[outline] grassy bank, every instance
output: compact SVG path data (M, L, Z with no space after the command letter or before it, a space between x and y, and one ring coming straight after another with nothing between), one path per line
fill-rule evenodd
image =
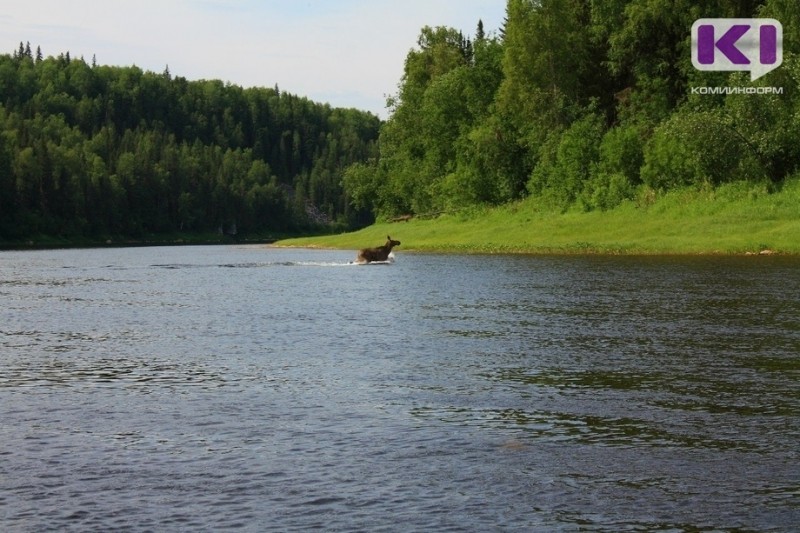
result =
M355 233L285 240L276 243L285 246L309 246L353 249L382 244L387 234L403 242L401 250L478 253L730 254L758 253L766 250L778 253L800 254L800 180L792 180L776 192L769 193L766 187L750 183L736 183L709 190L690 189L671 192L661 196L643 194L636 202L630 201L610 211L583 212L577 208L563 213L544 207L532 199L492 209L480 209L442 216L430 220L414 219L407 222L378 223Z

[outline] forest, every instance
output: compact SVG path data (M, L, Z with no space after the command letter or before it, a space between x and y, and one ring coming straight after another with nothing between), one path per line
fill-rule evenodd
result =
M169 73L144 72L137 67L108 67L63 53L45 58L27 43L0 59L0 241L19 241L35 235L106 237L175 232L210 232L234 234L303 233L352 229L379 220L456 211L535 198L544 209L604 211L629 201L646 206L661 194L684 187L713 189L729 182L750 182L769 192L800 176L800 33L800 2L785 0L508 0L502 27L487 31L479 20L473 35L448 27L424 27L407 56L396 92L387 100L388 121L355 109L338 109L272 88L244 88L214 80L189 81ZM705 72L692 66L690 30L694 21L704 17L775 17L783 26L783 65L752 83L745 72Z
M646 206L661 193L683 187L714 188L729 182L749 181L768 191L777 191L787 179L797 176L800 163L800 70L799 53L800 3L791 0L507 0L505 24L497 31L486 33L481 22L471 39L455 28L424 27L415 48L408 53L397 94L390 100L391 116L381 129L379 158L350 166L345 173L345 190L356 207L370 209L380 219L451 212L477 205L498 205L533 196L540 208L560 212L570 209L590 211L611 209L628 200ZM783 23L783 65L751 83L747 72L709 72L696 70L691 63L691 26L696 19L770 17ZM772 87L780 90L724 91L715 88Z
M369 213L352 210L340 178L348 165L376 157L380 121L375 115L352 109L336 109L272 88L244 88L214 80L189 81L169 73L144 72L138 67L111 67L70 57L69 53L44 58L41 50L22 43L17 51L0 57L0 241L15 242L38 236L105 238L110 237L139 238L145 235L175 232L238 235L263 235L309 231L323 227L348 227L371 220Z

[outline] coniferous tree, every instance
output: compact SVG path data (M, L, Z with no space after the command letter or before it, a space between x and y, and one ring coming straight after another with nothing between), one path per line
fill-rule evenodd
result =
M255 232L298 230L310 224L305 210L326 213L325 223L346 225L358 219L346 201L340 184L347 165L377 157L378 118L366 112L331 108L285 92L260 88L246 89L217 81L191 82L165 71L160 75L133 67L98 66L93 56L91 67L81 58L72 61L68 53L41 59L32 69L24 44L10 56L0 56L0 187L0 240L21 239L33 234L141 236L146 233L176 230L207 231L221 226L229 233L235 226L237 235Z

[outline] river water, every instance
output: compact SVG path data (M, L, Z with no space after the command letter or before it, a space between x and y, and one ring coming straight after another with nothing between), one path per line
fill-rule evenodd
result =
M782 257L549 257L398 254L392 265L351 266L352 252L220 246L0 252L0 529L7 531L302 531L318 528L334 531L794 531L800 521L800 259Z

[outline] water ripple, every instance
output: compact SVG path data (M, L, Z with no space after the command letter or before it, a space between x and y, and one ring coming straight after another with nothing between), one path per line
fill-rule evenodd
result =
M800 520L800 398L797 393L800 376L800 262L785 258L741 262L735 258L635 258L402 255L389 269L347 269L354 253L219 246L3 253L0 261L0 529L12 531L192 531L199 530L488 531L793 531Z

